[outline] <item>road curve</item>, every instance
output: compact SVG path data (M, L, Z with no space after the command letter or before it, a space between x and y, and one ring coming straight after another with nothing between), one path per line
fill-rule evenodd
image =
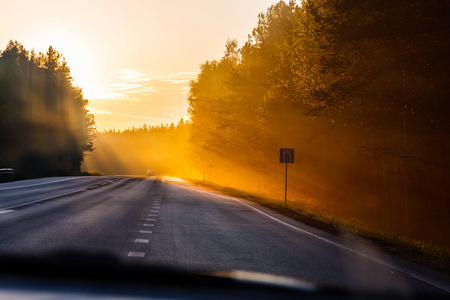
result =
M126 261L177 268L208 271L227 270L245 270L290 276L354 288L383 289L407 292L416 291L450 292L450 280L447 276L378 251L366 241L343 235L332 235L285 217L258 205L201 189L185 183L165 179L118 176L100 176L96 177L70 177L48 178L0 184L0 254L16 254L47 255L63 250L78 251L84 253L108 253Z

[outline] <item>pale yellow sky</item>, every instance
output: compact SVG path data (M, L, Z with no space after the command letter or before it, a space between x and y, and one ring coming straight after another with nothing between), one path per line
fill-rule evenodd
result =
M95 115L98 129L124 129L145 124L154 125L176 122L182 117L187 117L187 101L188 83L199 73L199 65L207 60L218 59L222 56L226 40L236 38L241 46L247 39L247 36L257 24L257 14L264 11L277 0L120 0L41 0L37 1L31 0L12 1L0 0L0 49L4 49L10 39L16 40L23 44L26 49L45 52L50 44L65 56L77 85L83 88L84 96L90 101L89 108Z

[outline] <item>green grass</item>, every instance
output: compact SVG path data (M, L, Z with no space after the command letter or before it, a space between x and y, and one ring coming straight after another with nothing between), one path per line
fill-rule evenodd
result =
M288 203L285 205L282 201L265 197L251 193L228 187L224 187L208 182L191 180L191 182L197 185L213 189L222 193L254 202L269 208L282 214L328 232L334 233L346 231L368 239L380 246L385 250L397 254L406 258L411 258L411 256L430 256L442 260L446 262L450 262L450 249L445 247L426 242L419 241L392 233L385 232L380 230L365 227L359 224L354 221L335 217L319 212L311 208L298 203ZM411 260L423 261L423 259L417 257Z

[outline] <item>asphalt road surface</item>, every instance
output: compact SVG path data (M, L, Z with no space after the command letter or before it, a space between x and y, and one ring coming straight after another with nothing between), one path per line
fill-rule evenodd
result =
M150 178L119 176L101 176L97 177L64 177L39 179L0 184L0 255L50 255L59 251L68 250L83 253L108 253L126 261L191 270L245 270L289 276L349 287L403 291L425 291L450 292L450 281L448 276L378 251L365 240L343 235L332 235L283 216L264 207L242 200L221 195L169 178Z

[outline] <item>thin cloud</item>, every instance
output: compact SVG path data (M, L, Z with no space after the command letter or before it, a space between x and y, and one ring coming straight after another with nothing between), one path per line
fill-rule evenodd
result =
M159 89L155 87L151 86L147 86L149 87L146 87L139 89L132 90L127 92L128 94L137 93L146 93L155 92L159 91Z
M148 76L140 72L129 69L122 69L116 72L120 75L116 78L121 82L105 85L100 85L88 87L85 91L86 98L91 99L106 99L126 101L134 101L145 100L135 95L141 94L141 95L159 91L159 89L149 82Z
M163 76L155 77L150 77L138 71L134 71L129 69L123 69L117 73L122 74L119 78L127 80L117 84L111 85L112 90L111 91L116 93L119 92L123 94L125 99L136 101L139 101L139 97L143 98L140 100L146 100L148 97L147 93L155 93L160 92L163 90L168 91L172 91L185 94L189 89L188 83L198 75L194 72L180 72ZM135 96L131 96L132 93Z
M144 125L144 123L154 125L165 123L163 124L177 123L181 117L187 118L187 108L188 104L186 98L189 88L189 82L197 76L197 72L181 72L170 74L163 76L152 77L147 74L131 69L122 69L117 71L117 75L114 82L110 84L93 86L85 90L85 95L90 101L89 107L98 120L97 125L100 130L111 128L116 128L124 129L128 127Z
M91 108L89 111L94 114L104 114L108 115L119 116L124 117L137 119L152 120L161 120L158 118L153 118L148 116L136 115L132 114L116 113L112 112L108 110L103 109L99 109Z
M130 69L121 69L117 71L118 74L122 74L119 77L120 79L133 80L141 79L142 77L146 77L146 75L138 71Z
M108 86L102 85L89 85L84 88L83 91L84 96L88 99L105 99L118 100L122 99L127 96L123 93L120 93Z
M132 90L138 88L142 86L142 84L132 83L125 82L123 83L118 84L114 84L108 85L112 87L113 87L113 91L127 91Z
M165 76L155 77L151 79L154 80L161 81L164 82L168 82L174 84L184 84L188 83L197 76L197 72L177 72L179 73L170 74Z

